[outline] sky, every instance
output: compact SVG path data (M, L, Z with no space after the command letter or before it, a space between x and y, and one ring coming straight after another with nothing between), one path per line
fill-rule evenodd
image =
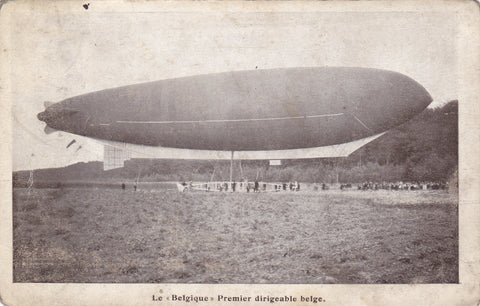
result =
M87 11L79 2L38 2L10 2L2 8L3 20L9 28L2 32L2 40L6 43L10 66L8 76L12 114L13 171L55 167L103 158L103 145L94 140L62 132L56 132L48 135L43 132L45 124L37 119L36 114L44 110L44 101L58 102L69 97L98 90L132 84L192 75L226 71L288 67L353 66L393 70L411 77L424 86L434 99L432 106L439 106L458 97L457 80L456 22L454 13L446 11L357 11L325 10L320 2L301 5L272 3L261 6L247 2L237 6L229 4L227 8L220 4L198 3L187 8L179 2L173 4L166 2L163 6L125 4L119 7L108 1L91 3ZM66 148L73 138L76 143Z

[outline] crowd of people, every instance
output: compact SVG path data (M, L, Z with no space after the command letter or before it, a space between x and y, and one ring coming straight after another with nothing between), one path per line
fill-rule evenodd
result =
M368 181L370 182L364 182L357 185L357 190L444 190L448 188L448 182L401 182L403 181L395 182L381 182L383 183L374 182ZM352 188L352 184L342 184L339 188L343 190L348 188Z
M234 181L230 182L219 182L197 183L187 182L178 183L179 191L207 191L230 192L267 192L296 191L300 191L300 183L296 181L271 183L264 182L243 180L239 182ZM448 182L405 182L401 181L397 182L380 182L367 181L362 183L356 184L346 183L338 185L337 184L331 185L325 183L313 184L313 191L325 190L329 190L330 188L344 190L443 190L448 189ZM308 185L306 190L312 190Z
M234 181L230 182L224 182L216 185L216 189L219 191L244 192L259 192L276 191L274 192L283 191L300 191L300 185L297 181L293 182L285 183L287 182L279 183L270 183L260 182L257 180L251 182L244 180L238 183ZM207 188L211 188L208 185Z
M218 182L198 183L188 182L190 183L183 182L178 184L178 189L181 191L190 191L194 190L205 191L236 192L268 192L291 191L300 191L300 185L297 181L293 182L272 183L260 182L256 180L252 182L247 180L243 180L239 182L234 181L230 182Z

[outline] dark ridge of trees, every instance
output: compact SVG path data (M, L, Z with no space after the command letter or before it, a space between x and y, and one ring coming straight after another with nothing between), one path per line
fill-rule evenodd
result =
M349 157L350 162L360 161L360 155L364 159L359 163L374 163L382 166L387 165L401 166L404 170L402 177L406 180L424 181L429 180L445 180L452 175L458 163L458 101L452 101L440 108L427 109L415 118L390 132L356 152Z
M367 181L446 181L453 175L458 166L458 101L451 101L442 107L433 109L427 109L412 120L388 132L381 137L358 150L346 158L282 160L282 166L269 166L269 161L234 161L234 179L238 181L245 177L250 180L281 181L323 182L328 183L338 182L349 183ZM228 180L230 175L230 161L159 160L155 159L134 159L126 162L124 168L104 171L102 162L79 163L62 168L36 170L32 172L33 181L61 182L66 181L99 181L138 180L145 181L191 181ZM30 178L30 171L13 172L14 184L25 184Z

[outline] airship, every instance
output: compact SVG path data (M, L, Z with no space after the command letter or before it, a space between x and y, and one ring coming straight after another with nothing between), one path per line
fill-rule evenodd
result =
M433 101L424 87L411 78L396 72L370 68L348 67L300 67L296 68L260 69L199 75L169 79L102 90L65 99L57 103L47 104L45 110L37 115L38 119L46 123L46 131L58 130L96 139L105 143L104 170L123 166L124 161L132 157L210 159L272 159L313 158L347 156L360 147L377 138L387 131L409 120L422 111Z

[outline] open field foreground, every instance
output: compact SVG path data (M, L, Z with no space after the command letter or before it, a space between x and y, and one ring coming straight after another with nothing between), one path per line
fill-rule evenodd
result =
M330 191L286 193L182 193L166 190L131 190L86 188L36 189L15 188L13 192L14 282L93 282L158 283L458 283L458 196L442 191Z

